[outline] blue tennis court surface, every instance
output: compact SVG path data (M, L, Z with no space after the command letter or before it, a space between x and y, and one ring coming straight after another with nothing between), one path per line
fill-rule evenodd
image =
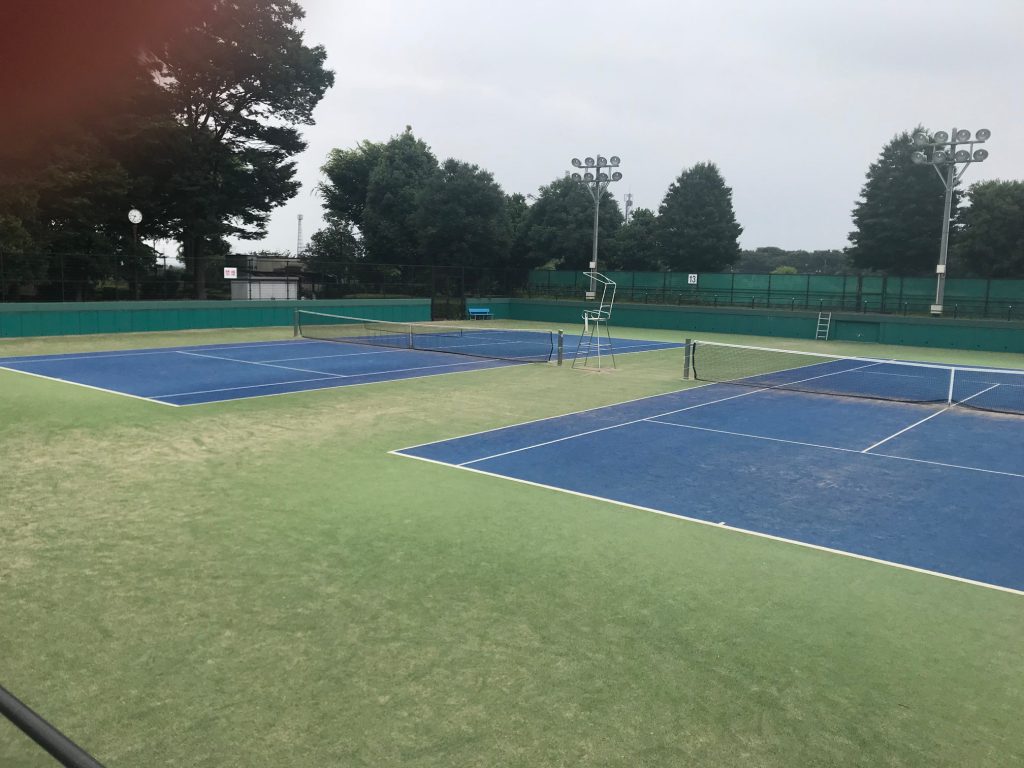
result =
M397 454L718 525L1024 593L1024 418L953 407L885 402L717 383L583 412L399 450Z
M175 406L199 404L470 371L530 363L474 357L465 354L303 339L281 341L76 354L0 358L0 368ZM612 339L615 355L681 347L683 344L625 339ZM577 347L578 337L567 335L564 340L567 362ZM479 343L481 333L474 333L469 343ZM445 345L454 351L457 340L449 340Z

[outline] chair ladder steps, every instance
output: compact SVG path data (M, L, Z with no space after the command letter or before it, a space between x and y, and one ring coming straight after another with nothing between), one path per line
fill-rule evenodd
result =
M816 340L827 340L830 332L831 320L832 312L820 312L818 316L816 335Z

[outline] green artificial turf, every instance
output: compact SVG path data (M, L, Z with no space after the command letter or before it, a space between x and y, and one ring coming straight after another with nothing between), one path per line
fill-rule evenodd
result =
M0 370L0 681L111 768L134 766L787 766L1006 766L1024 763L1024 597L391 455L396 448L680 388L679 351L620 356L618 371L600 375L551 366L526 366L176 409ZM3 341L0 356L283 338L285 329ZM1023 368L1020 356L728 337L741 342ZM6 720L0 724L0 765L29 768L54 763ZM678 340L682 333L625 330L620 335ZM715 493L695 482L694 494Z

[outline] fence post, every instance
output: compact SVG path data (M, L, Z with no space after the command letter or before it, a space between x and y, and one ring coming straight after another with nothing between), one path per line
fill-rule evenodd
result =
M983 312L983 317L987 318L988 314L990 294L990 291L992 279L990 278L986 280L986 285L985 298Z
M809 273L806 277L805 300L805 309L809 309L810 286L811 280L811 276Z
M730 306L734 305L735 301L734 296L735 272L731 272L730 293L730 297L729 302Z
M4 265L4 254L2 250L0 250L0 301L6 302L6 281Z

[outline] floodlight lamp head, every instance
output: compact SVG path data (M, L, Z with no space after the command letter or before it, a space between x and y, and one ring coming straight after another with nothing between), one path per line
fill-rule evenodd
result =
M918 132L913 136L913 141L915 145L922 146L928 144L931 138L926 133L922 132Z
M574 158L571 160L571 164L575 167L582 167L582 163L580 159L578 158Z
M927 159L925 153L921 151L914 151L911 155L911 159L913 163L918 164L923 164L927 162Z
M935 164L943 164L947 162L949 158L946 152L942 150L936 150L932 155L931 162Z
M595 166L595 159L592 157L587 157L585 160L585 164L587 167L591 167Z
M596 159L597 165L600 166L607 166L607 160L604 156L598 155Z
M621 180L622 176L622 172L614 172L611 177L612 182L613 181L617 181Z
M974 151L973 158L974 161L984 161L989 155L988 151L984 149L978 149Z
M606 182L609 178L607 173L603 172L599 172L597 175L597 180L602 182Z
M589 182L594 180L594 174L588 171L584 175L584 180Z
M987 129L979 129L975 134L975 140L980 142L987 141L991 135L991 131Z
M583 179L582 178L581 174L575 172L571 174L571 178L576 181L580 181Z
M964 129L958 129L955 134L955 140L960 143L966 142L970 140L971 136L971 131Z
M947 143L949 139L949 134L944 131L938 131L934 134L933 139L935 143L940 144Z
M967 162L971 161L971 153L967 150L957 150L954 156L955 161L960 163Z
M610 158L609 162L612 167L616 167L619 166L621 161L619 157L614 155Z

